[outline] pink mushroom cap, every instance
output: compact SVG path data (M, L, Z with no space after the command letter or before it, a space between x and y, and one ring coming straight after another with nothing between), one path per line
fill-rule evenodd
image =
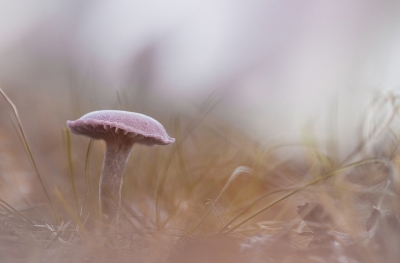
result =
M121 136L134 139L135 143L139 143L149 145L157 144L160 145L167 145L172 143L176 140L170 137L163 126L156 120L148 116L139 113L115 110L102 110L90 112L84 115L80 118L74 121L67 121L67 124L72 133L84 135L96 139L103 139L107 141L110 137Z

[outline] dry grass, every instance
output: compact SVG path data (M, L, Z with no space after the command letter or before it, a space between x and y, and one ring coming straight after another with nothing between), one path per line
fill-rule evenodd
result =
M357 262L396 262L400 261L399 189L399 177L397 170L399 161L398 134L395 130L399 98L390 94L376 99L362 124L362 134L358 146L348 156L338 156L332 146L340 143L331 138L330 142L324 144L312 136L312 129L308 129L303 144L278 143L267 146L254 141L209 113L217 102L207 101L192 115L179 114L172 119L167 129L176 139L176 143L167 147L135 146L125 174L123 189L123 204L121 221L112 223L105 234L98 213L98 184L104 145L100 142L69 134L62 125L51 131L63 131L56 141L54 137L25 134L20 118L11 117L28 154L23 161L18 151L18 162L14 161L18 137L9 130L1 126L0 142L14 140L13 148L2 144L0 154L2 163L9 164L0 168L3 189L10 187L22 189L22 179L7 182L7 176L22 170L31 175L25 177L32 185L28 195L20 192L20 201L6 199L14 195L1 195L0 206L0 262L167 262ZM3 105L2 110L12 114L12 109ZM289 158L281 157L290 152L297 152ZM4 117L1 123L12 122ZM77 118L85 112L76 112ZM40 149L34 148L39 144L44 146ZM26 164L30 159L32 166Z

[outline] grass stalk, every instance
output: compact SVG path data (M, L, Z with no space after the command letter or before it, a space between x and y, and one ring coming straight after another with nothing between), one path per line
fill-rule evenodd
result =
M343 166L343 167L327 173L316 179L310 181L297 188L282 196L278 198L269 204L248 217L236 225L237 226L231 227L228 223L224 228L220 230L218 234L222 234L225 230L230 229L225 233L230 233L242 225L268 209L274 205L301 191L309 186L313 185L329 178L334 175L339 174L349 169L367 164L377 162L383 163L388 166L391 166L389 161L385 159L381 158L371 158L352 163L348 165Z
M155 208L156 210L156 223L157 229L162 229L164 225L160 218L160 200L166 179L166 176L171 164L173 159L178 152L178 150L184 143L187 138L191 135L194 130L205 118L217 105L219 103L220 99L215 102L209 102L212 100L214 93L200 106L196 115L190 123L186 127L184 131L178 139L177 137L177 141L174 145L174 147L167 161L165 168L163 172L158 179L156 186Z
M76 212L76 213L79 217L80 214L78 197L74 169L72 157L72 153L71 140L70 131L69 129L65 129L64 133L65 133L66 144L67 152L68 163L70 178L71 185L73 192L74 201Z
M48 192L43 179L39 171L31 150L25 134L19 114L17 109L15 105L2 89L3 88L0 88L0 92L1 94L9 104L12 108L15 116L17 120L19 130L22 136L23 142L23 144L27 152L30 161L32 165L39 180L43 190L50 205L55 221L56 221L58 225L60 222L59 218L57 214L53 203Z
M11 214L20 221L25 224L30 228L34 227L34 223L28 218L26 217L22 214L20 212L5 201L1 199L0 200L0 206L4 209L10 214Z
M58 189L59 188L55 188L55 191L56 195L61 202L64 207L68 213L73 219L78 226L82 233L86 238L88 241L88 234L80 218L68 204L68 203L65 199L61 193Z
M191 235L201 224L213 209L215 206L215 205L219 200L222 195L226 190L234 179L237 178L238 175L242 173L252 173L252 169L249 168L244 166L240 166L236 168L228 179L223 188L220 192L216 199L212 202L212 206L209 209L200 220L196 225L195 227L194 227L190 230L185 238L190 237Z
M98 220L101 216L97 213L99 212L94 202L90 187L89 172L90 154L92 149L93 143L94 142L93 139L90 139L86 153L85 162L85 180L87 192L88 198L89 196L90 203L95 214Z

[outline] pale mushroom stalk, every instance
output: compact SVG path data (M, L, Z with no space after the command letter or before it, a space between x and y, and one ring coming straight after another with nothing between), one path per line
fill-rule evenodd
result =
M115 217L119 219L119 210L121 203L121 193L125 168L134 142L134 140L116 136L115 140L107 141L102 170L100 178L99 199L101 210L104 216L104 220L108 222Z

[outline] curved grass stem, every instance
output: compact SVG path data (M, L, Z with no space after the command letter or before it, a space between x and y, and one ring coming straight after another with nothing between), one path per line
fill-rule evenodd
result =
M59 218L57 214L53 203L47 190L43 179L39 171L35 161L28 142L23 128L21 120L19 116L18 111L15 105L2 89L0 87L0 92L1 94L9 104L12 108L15 116L17 120L19 132L21 133L24 145L31 163L39 180L43 190L44 191L49 203L51 207L52 212L56 222L57 222L58 225L60 222Z
M284 195L278 198L248 217L233 227L230 227L230 224L227 224L224 228L220 230L218 234L222 234L225 230L230 229L225 233L230 233L245 223L257 216L276 204L310 186L332 177L334 175L339 174L347 170L370 163L379 162L383 163L388 166L391 166L389 161L383 158L372 158L352 163L343 167L327 173L318 178L308 182Z
M209 209L200 220L196 225L196 226L189 231L185 238L190 237L193 232L197 229L209 214L215 206L215 205L219 200L222 195L226 190L234 179L237 178L238 175L242 173L252 173L252 169L249 168L244 166L238 166L233 172L225 184L223 188L220 192L216 199L212 202L212 206Z
M160 199L162 194L166 179L168 171L171 165L172 161L176 154L178 154L178 150L184 143L187 138L191 135L194 130L205 118L217 105L221 99L214 102L212 101L214 93L208 97L204 103L200 106L196 116L187 126L181 136L177 140L177 142L169 157L164 170L157 180L155 198L156 222L157 229L162 229L164 226L164 222L161 222L160 213Z

